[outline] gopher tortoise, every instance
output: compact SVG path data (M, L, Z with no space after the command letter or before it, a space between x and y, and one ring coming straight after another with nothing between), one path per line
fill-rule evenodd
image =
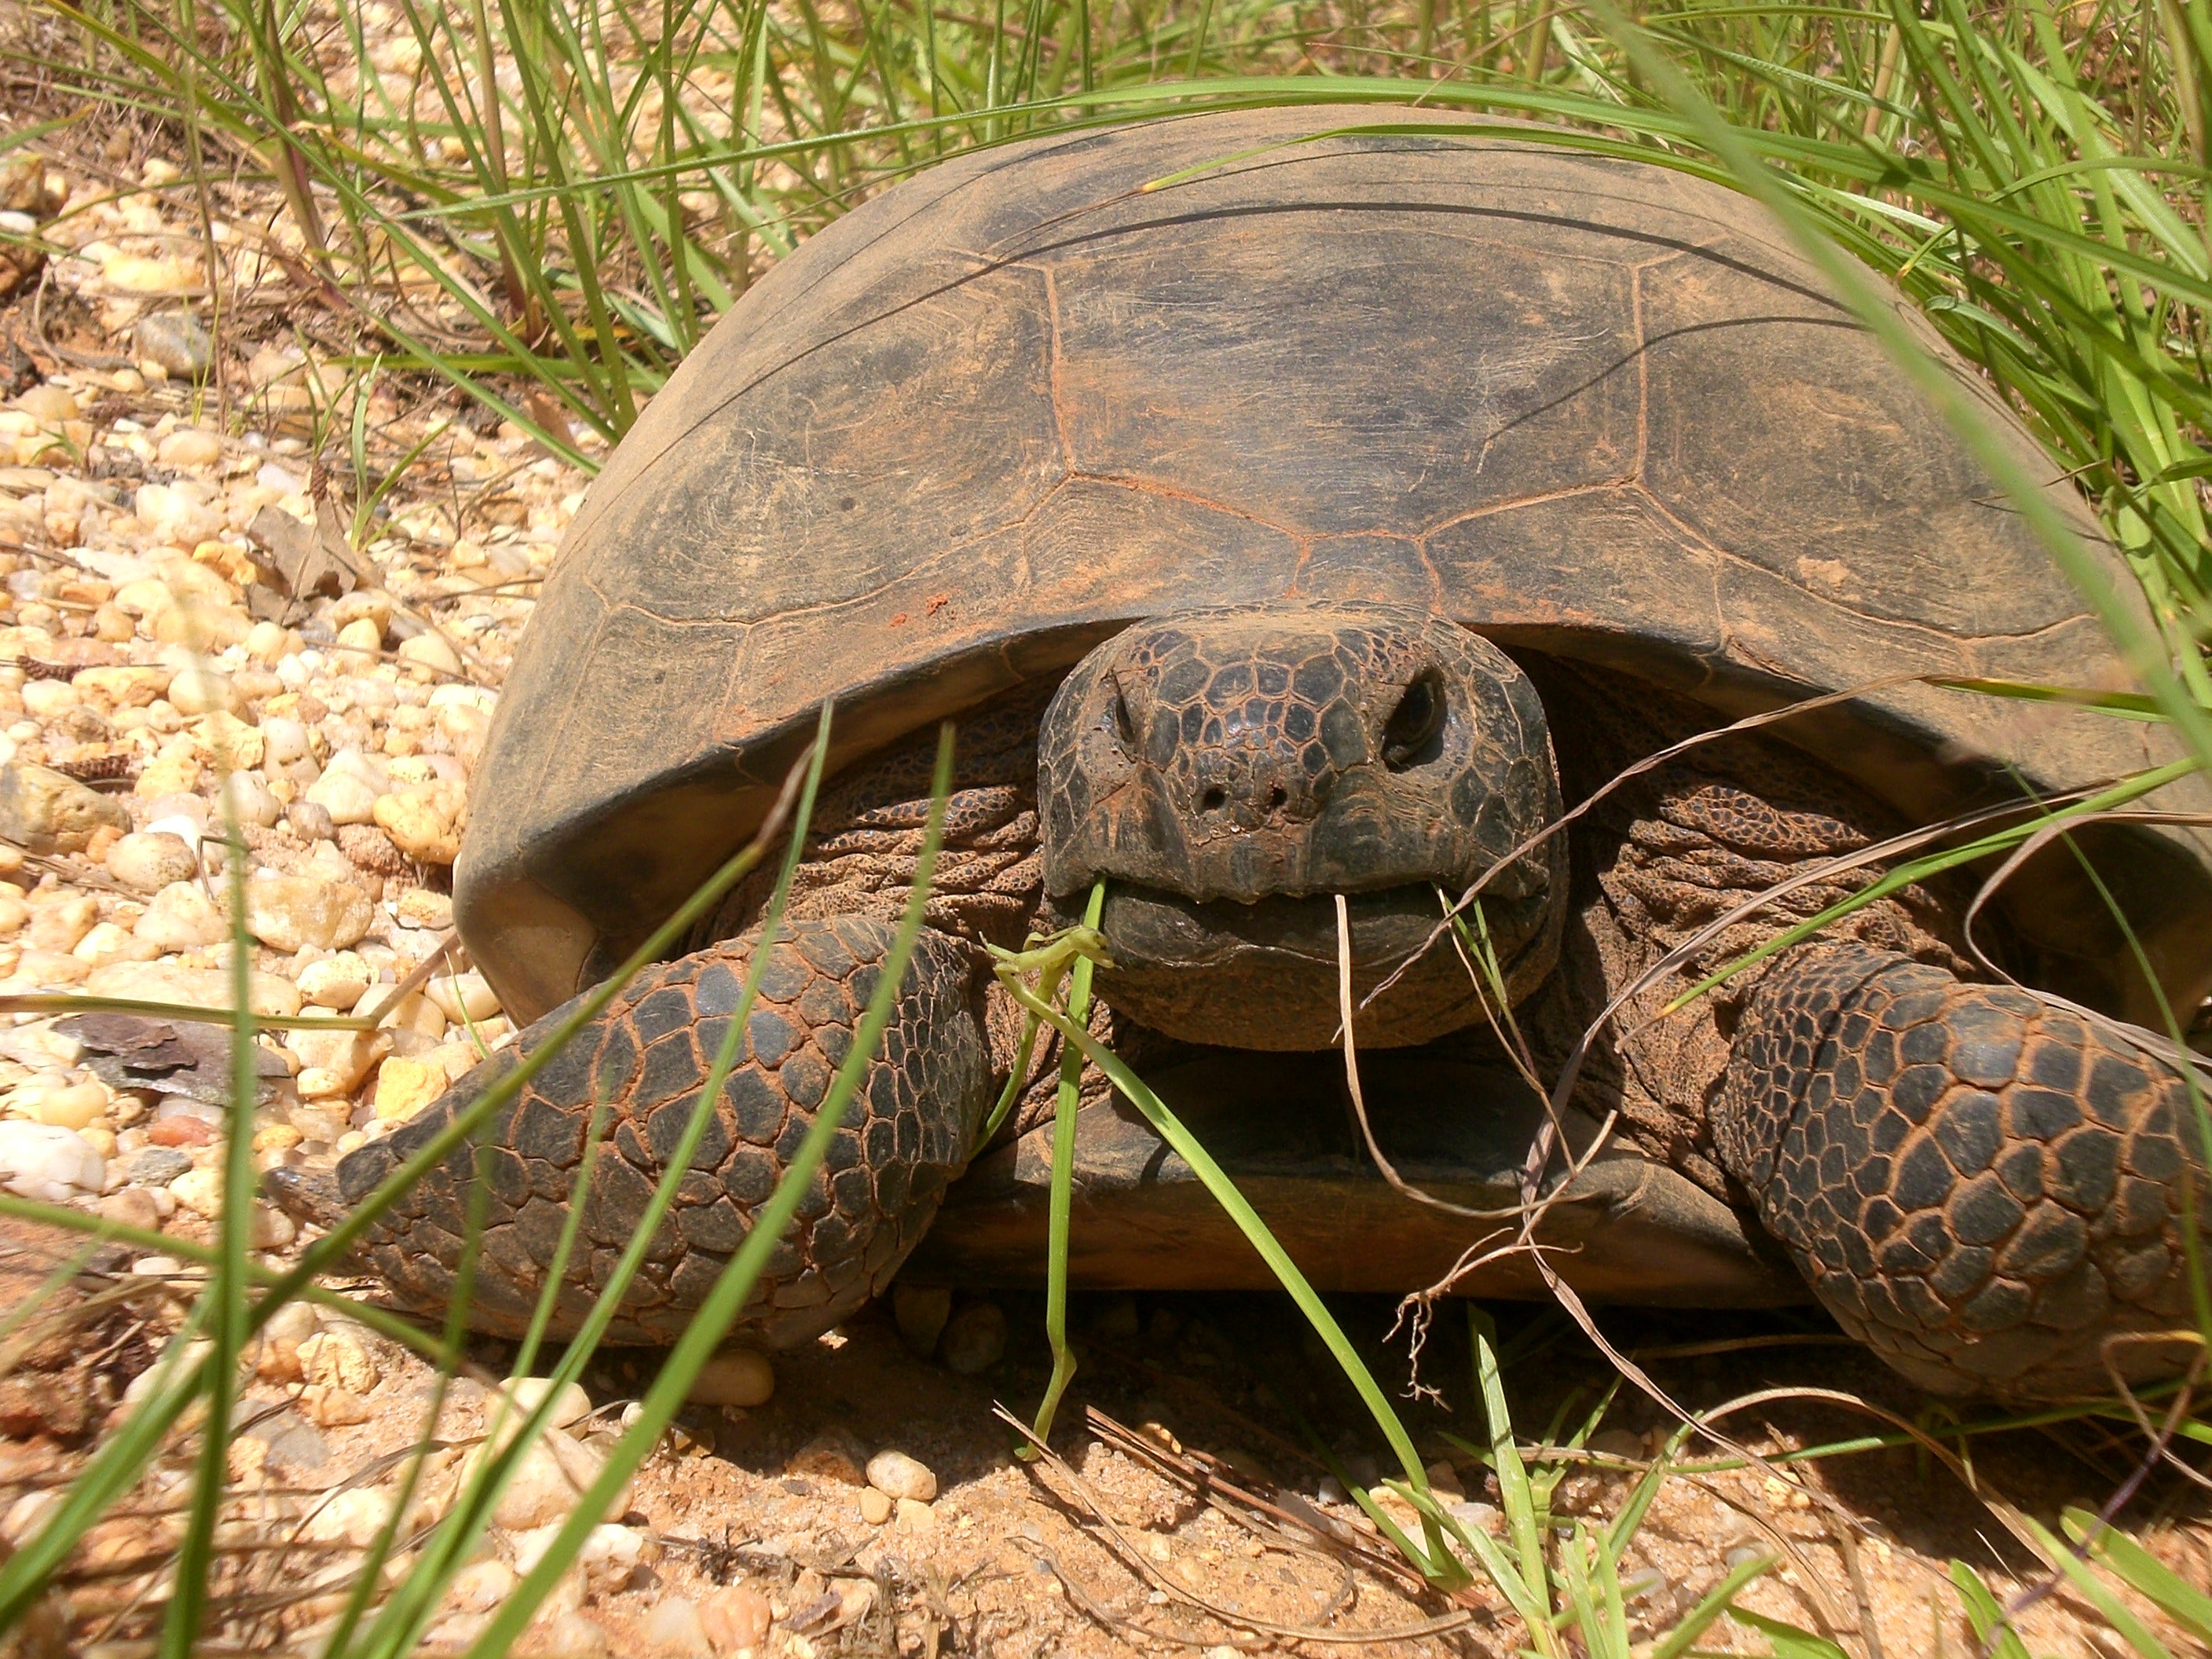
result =
M810 1339L891 1282L1033 1283L1042 1275L1052 1055L993 1145L975 1144L1012 1059L1016 1024L985 950L1068 921L1105 882L1097 1029L1194 1127L1321 1289L1409 1291L1443 1281L1494 1228L1389 1185L1348 1113L1339 1030L1338 895L1348 921L1363 1091L1375 1139L1405 1181L1464 1210L1512 1206L1549 1085L1608 1000L1634 990L1579 1066L1537 1242L1585 1297L1701 1306L1820 1302L1848 1333L1928 1389L2053 1399L2172 1368L2187 1311L2184 1191L2207 1167L2183 1084L2121 1024L2198 1005L2212 981L2212 844L2188 825L2106 823L2032 860L1965 933L1966 897L1938 878L1902 887L1662 1018L1686 986L1876 877L1879 843L1964 811L2079 788L2175 758L2163 727L1945 687L1946 676L2101 687L2127 684L2108 639L1963 447L1754 205L1711 182L1422 112L1303 107L1039 137L957 159L879 196L811 240L737 304L623 442L571 529L499 704L454 884L461 936L532 1042L752 833L833 695L832 771L738 1066L609 1336L665 1344L684 1328L811 1121L895 933L920 851L937 723L960 722L947 849L885 1044L738 1326L770 1345ZM488 1221L471 1318L494 1333L526 1325L574 1201L584 1206L554 1326L572 1329L623 1248L685 1122L754 950L768 882L757 878L621 996L489 1126L483 1194L459 1152L367 1232L360 1253L404 1305L447 1305L473 1197ZM1079 1125L1072 1275L1102 1288L1258 1285L1267 1273L1175 1155L1104 1088L1086 1085ZM1512 1008L1487 1010L1440 906L1639 758L1747 716L1834 692L1822 706L1684 750L1491 876L1476 915ZM357 1200L514 1060L510 1051L324 1176L281 1176L288 1202L324 1217ZM1525 1250L1458 1276L1463 1292L1541 1293ZM587 1191L572 1190L595 1091L611 1115ZM2152 803L2202 811L2206 792L2185 781ZM1992 402L2024 465L2049 466Z

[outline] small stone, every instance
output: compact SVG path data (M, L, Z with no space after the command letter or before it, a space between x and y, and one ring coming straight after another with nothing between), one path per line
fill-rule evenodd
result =
M307 1382L343 1388L362 1396L374 1392L382 1377L374 1355L349 1331L343 1328L319 1330L299 1343L299 1359L303 1376Z
M401 896L395 907L396 920L407 927L442 932L453 927L453 909L451 896L427 889L411 889Z
M112 1105L112 1097L102 1084L89 1080L54 1088L19 1090L14 1100L17 1110L32 1121L77 1131L86 1130L104 1118Z
M283 805L257 771L233 770L222 779L218 790L218 799L242 823L264 828L272 828L283 815ZM234 757L238 763L243 763L244 756L234 750Z
M604 1461L600 1454L558 1430L548 1430L517 1458L514 1475L495 1509L494 1522L513 1533L564 1522L575 1507L582 1492L599 1474ZM614 1518L627 1511L630 1497L627 1486L611 1497L605 1517ZM488 1441L471 1453L463 1477L466 1479L499 1442Z
M395 1055L386 1060L380 1067L373 1107L375 1117L380 1121L398 1122L408 1121L441 1096L451 1085L444 1066L432 1058L410 1059Z
M246 712L246 703L228 677L213 670L189 667L179 672L171 682L167 694L169 702L183 714L197 716L219 711L240 717Z
M584 1570L590 1589L602 1591L621 1588L647 1555L646 1536L635 1528L617 1523L600 1523L586 1534L574 1558L575 1565Z
M131 828L129 811L118 799L100 793L64 774L34 765L0 765L0 836L32 853L44 855L84 851L96 829L106 824L125 833Z
M168 1183L168 1188L183 1207L210 1221L220 1216L222 1208L224 1174L220 1168L212 1167L191 1169Z
M127 1186L101 1200L98 1212L102 1219L146 1232L158 1231L161 1218L158 1206L151 1194L139 1186Z
M1465 1531L1496 1532L1501 1519L1501 1511L1493 1504L1479 1500L1462 1500L1447 1503L1444 1506L1446 1511Z
M174 257L151 257L118 253L106 259L101 268L101 278L110 289L126 294L149 295L187 294L199 292L204 287L204 268L197 261Z
M382 1045L390 1040L379 1035L346 1028L320 1029L312 1025L292 1030L284 1035L284 1047L298 1058L301 1068L295 1079L295 1086L304 1097L349 1093L360 1085L380 1058Z
M902 1340L912 1352L925 1358L933 1353L951 1312L951 1291L949 1287L901 1283L893 1285L892 1301L895 1321Z
M64 387L43 383L27 389L14 400L14 407L38 420L55 423L79 418L82 411L76 397Z
M134 357L157 364L168 376L195 381L205 376L212 362L212 343L208 330L188 313L162 313L140 319L131 335ZM164 452L160 457L165 464L176 465ZM220 459L219 443L214 459Z
M336 644L339 647L362 652L380 652L382 647L382 629L374 619L363 616L348 623L337 629Z
M56 1126L18 1121L0 1122L0 1188L21 1197L58 1204L80 1194L98 1194L105 1185L106 1163L77 1131Z
M161 441L156 448L156 460L164 466L190 469L210 467L220 463L223 452L221 434L203 428L185 427L174 430Z
M774 1614L768 1597L751 1583L741 1583L715 1591L700 1605L700 1620L716 1653L725 1655L758 1648L766 1641Z
M135 832L122 836L109 850L105 862L108 872L119 884L134 892L153 896L171 884L190 881L198 873L199 861L194 848L170 833Z
M899 1530L913 1532L922 1532L933 1529L935 1524L935 1513L930 1503L911 1498L901 1498L895 1500L895 1523Z
M170 1144L155 1144L140 1150L124 1167L125 1179L143 1186L167 1186L194 1168L190 1157ZM188 1121L201 1124L209 1143L215 1138L215 1132L198 1119L164 1119L164 1124Z
M455 1573L447 1589L447 1605L468 1611L486 1612L495 1608L511 1596L520 1582L514 1570L495 1556L469 1563Z
M285 820L302 840L329 842L336 838L337 826L329 811L319 804L302 799L291 803L285 810Z
M681 1659L712 1655L714 1650L696 1604L680 1596L663 1596L639 1621L640 1632L646 1643L658 1652Z
M197 885L183 880L157 891L132 931L135 938L163 951L190 951L219 944L228 936L228 928L221 911Z
M251 1214L248 1241L249 1249L260 1251L283 1250L295 1242L298 1236L298 1224L289 1215L274 1206L257 1201Z
M164 696L175 670L156 665L94 666L80 671L74 678L73 684L115 709L145 708Z
M926 1465L901 1450L887 1448L869 1460L866 1472L870 1486L894 1498L929 1502L937 1496L938 1484L934 1473Z
M29 948L60 953L70 951L89 933L98 918L98 904L87 895L64 893L55 896L41 896L41 902L33 907L33 917L25 942Z
M888 1494L870 1486L860 1493L860 1507L862 1518L867 1524L879 1526L890 1520L894 1510L894 1499Z
M429 632L402 641L397 648L397 655L401 660L451 675L462 673L461 660L452 644L441 634Z
M326 770L306 792L305 802L324 810L333 825L365 824L373 821L378 793L369 783L350 772L334 769Z
M301 972L296 981L303 997L309 1005L336 1010L351 1010L373 983L373 974L365 961L352 951L343 951L312 963Z
M367 895L350 884L329 882L313 877L265 875L250 878L245 886L246 927L254 937L277 951L294 952L308 945L327 950L343 950L364 938L374 919L374 908Z
M212 1145L220 1137L220 1130L205 1120L188 1113L160 1119L146 1129L147 1140L155 1147L171 1149Z
M384 830L372 824L341 824L336 830L337 847L354 868L384 878L407 874L410 861Z
M828 1480L860 1487L867 1484L866 1449L851 1432L841 1428L830 1428L817 1434L786 1461L786 1474Z
M711 1356L695 1377L686 1396L690 1404L750 1407L764 1404L773 1395L775 1373L766 1357L746 1348L729 1348Z
M547 1420L552 1428L565 1430L583 1419L592 1409L588 1395L578 1383L571 1382L562 1385ZM509 1378L501 1388L517 1411L526 1413L533 1411L551 1387L551 1379L536 1376Z
M424 994L444 1013L448 1021L458 1024L465 1019L479 1021L488 1019L501 1012L498 999L481 974L474 971L460 975L441 975L431 979L424 988Z
M373 806L374 822L386 833L401 853L422 863L450 866L459 856L461 833L459 822L463 810L463 793L458 786L440 781L378 797Z
M1007 1340L1007 1323L1003 1311L994 1302L975 1301L965 1304L954 1312L945 1327L939 1348L946 1366L962 1375L979 1375L998 1363L1004 1356Z
M607 1635L602 1628L579 1611L560 1612L532 1627L526 1650L538 1659L602 1659L610 1651Z
M264 1458L265 1467L274 1474L308 1474L327 1464L331 1455L328 1443L315 1428L304 1422L292 1422L270 1437Z
M357 1395L341 1386L311 1382L303 1385L299 1407L310 1421L323 1428L354 1425L371 1421L374 1414L370 1406Z

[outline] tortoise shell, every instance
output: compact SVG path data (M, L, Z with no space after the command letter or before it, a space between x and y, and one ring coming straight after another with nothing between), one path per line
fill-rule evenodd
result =
M463 936L512 1011L534 1018L661 919L753 829L828 696L837 697L834 765L1073 661L1131 620L1176 610L1307 596L1425 605L1505 645L1603 662L1689 692L1730 718L1812 693L1934 673L2101 687L2129 684L2107 637L1965 450L1753 203L1669 168L1566 150L1432 112L1304 106L1048 136L962 156L880 195L811 239L745 295L668 384L589 491L517 655L478 774L455 890ZM1917 818L1955 809L2004 767L2052 789L2118 775L2179 753L2164 728L1907 682L1778 727ZM2187 828L2136 831L2130 858L2102 860L2175 995L2201 995L2212 967L2212 843ZM2063 892L2063 856L2014 888L2014 920L2079 955L2111 959L2122 946L2094 898ZM2049 470L2028 436L1990 399L2025 464ZM2100 541L2114 586L2137 591L2122 559ZM2098 530L2071 491L2057 489L2085 538ZM2197 806L2212 794L2194 784L2161 803Z

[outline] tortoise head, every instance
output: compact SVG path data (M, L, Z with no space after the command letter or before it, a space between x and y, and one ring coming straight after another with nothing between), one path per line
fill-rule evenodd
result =
M1249 1048L1330 1047L1340 1020L1337 895L1347 901L1357 996L1418 959L1357 1021L1358 1039L1376 1047L1423 1042L1482 1017L1469 967L1449 941L1428 949L1444 905L1559 813L1559 792L1545 714L1534 686L1510 659L1477 635L1423 611L1285 604L1191 611L1136 624L1091 652L1067 677L1048 708L1041 732L1039 794L1046 888L1061 920L1079 917L1094 880L1108 882L1102 923L1115 965L1100 977L1101 994L1130 1017L1182 1039ZM1551 970L1565 911L1565 866L1553 842L1498 872L1468 919L1518 998Z

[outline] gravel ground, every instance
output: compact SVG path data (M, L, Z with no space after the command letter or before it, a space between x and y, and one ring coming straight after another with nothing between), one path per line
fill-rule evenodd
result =
M428 443L356 532L346 483L318 477L312 411L347 384L274 339L228 346L222 397L210 388L200 235L173 198L19 163L0 171L0 230L41 225L74 256L0 265L16 349L0 445L0 994L58 992L222 1006L231 970L220 792L227 787L244 834L253 1006L283 1016L374 1009L447 939L449 870L501 674L585 479L531 442L428 391L373 387L362 412L379 465ZM1324 1650L1237 1623L1406 1632L1445 1605L1198 1501L1166 1474L1204 1449L1351 1536L1366 1525L1297 1444L1283 1396L1366 1459L1356 1420L1267 1298L1101 1298L1085 1306L1087 1396L1150 1435L1164 1466L1084 1432L1066 1437L1073 1474L1016 1465L988 1404L1034 1402L1046 1370L1034 1305L916 1298L866 1316L798 1356L726 1356L532 1630L524 1651L770 1655ZM233 1555L218 1577L245 1651L312 1651L398 1490L390 1455L425 1433L437 1439L410 1518L439 1513L500 1396L464 1376L434 1419L430 1368L358 1324L291 1309L268 1333L231 1445ZM1789 1490L1736 1474L1667 1486L1632 1563L1638 1616L1662 1629L1749 1548L1787 1545L1792 1565L1749 1601L1872 1654L1866 1610L1893 1653L1974 1650L1939 1575L1957 1552L2013 1589L1986 1514L1898 1452L1819 1476L1857 1522L1843 1528ZM15 1015L0 1028L0 1185L188 1242L212 1237L226 1066L199 1027ZM37 1306L0 1384L0 1540L26 1538L181 1321L195 1279L180 1257L130 1250L58 1290L43 1280L54 1246L13 1230L0 1303ZM326 1160L402 1121L511 1031L489 989L457 952L372 1036L311 1029L263 1036L256 1161ZM611 1354L559 1413L430 1632L430 1651L465 1644L529 1567L646 1379L649 1358ZM136 1653L191 1468L182 1444L79 1553L51 1651ZM2013 1437L1985 1463L2039 1514L2110 1492L2126 1470L2111 1447ZM1700 1405L1762 1383L1839 1382L1917 1409L1869 1364L1786 1348L1774 1362L1686 1360L1669 1384ZM2053 1595L2026 1616L2038 1653L2111 1652L2079 1604ZM1497 1602L1473 1595L1474 1633L1366 1642L1364 1652L1501 1651ZM2181 1509L2146 1536L2185 1576L2212 1580L2203 1515ZM1754 1437L1773 1450L1865 1426L1779 1400ZM1643 1457L1662 1425L1619 1407L1606 1449ZM1478 1467L1440 1465L1477 1525L1497 1527ZM252 235L217 225L233 282L266 283ZM1623 1477L1582 1474L1565 1506L1602 1515L1626 1492ZM272 1264L297 1249L295 1223L262 1206L252 1237ZM1539 1395L1597 1376L1587 1358L1553 1368ZM1723 1626L1707 1643L1755 1652L1759 1638ZM1124 1528L1127 1553L1109 1553L1098 1515ZM474 1357L495 1377L507 1351L488 1343Z

